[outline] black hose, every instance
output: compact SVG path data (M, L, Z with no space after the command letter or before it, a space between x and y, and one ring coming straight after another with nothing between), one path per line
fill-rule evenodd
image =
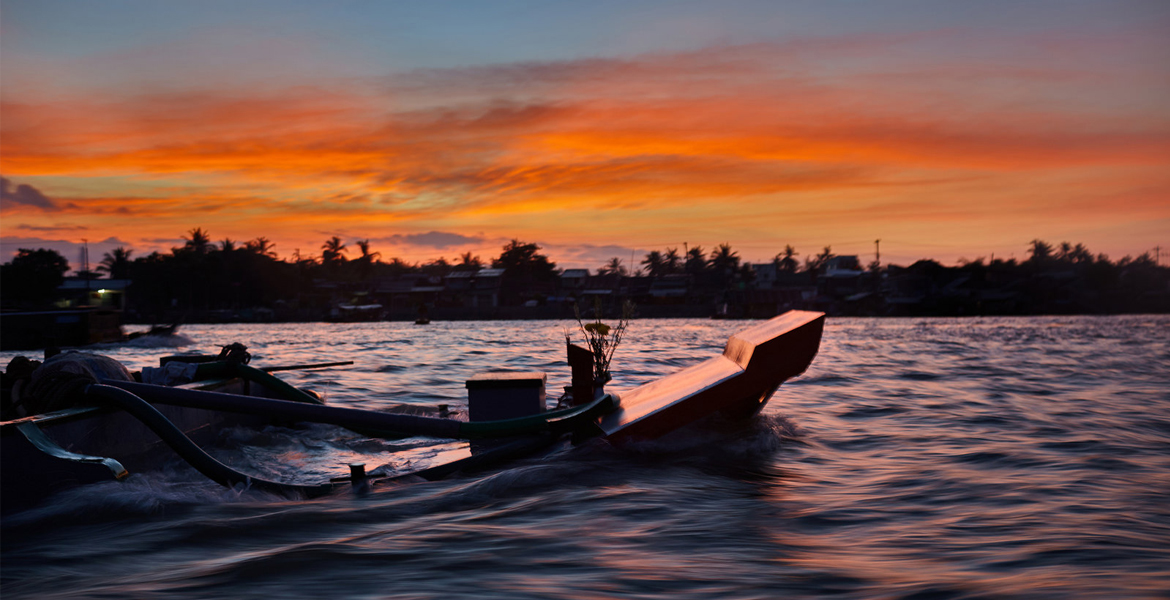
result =
M287 484L260 479L239 472L211 457L192 441L176 426L152 405L129 391L106 385L90 384L84 390L85 397L103 405L121 409L139 420L189 464L201 473L214 481L228 487L240 484L265 491L314 497L328 493L337 487L331 484L313 485Z
M544 432L564 433L587 427L600 416L616 409L617 399L612 395L604 395L586 404L524 417L494 421L472 422L329 406L162 386L132 382L110 381L109 385L129 391L151 402L212 410L261 415L276 418L336 425L360 432L376 432L426 436L449 439L485 439L537 434Z
M133 382L109 381L109 385L129 391L150 402L246 414L254 414L281 419L331 424L353 429L393 432L449 439L462 439L459 421L411 415L387 413L230 394L161 386Z

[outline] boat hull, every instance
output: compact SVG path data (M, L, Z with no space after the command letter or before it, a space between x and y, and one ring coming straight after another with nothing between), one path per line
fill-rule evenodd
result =
M123 337L120 311L107 308L82 309L50 311L0 312L0 350L29 350L50 347L75 347L98 343L120 341Z
M155 469L176 457L172 450L143 424L127 413L99 408L73 408L6 422L0 428L0 511L6 514L34 506L51 494L81 485L118 479L116 470L100 463L63 458L47 452L25 433L31 424L54 445L67 453L92 457L112 457L128 472L140 472ZM262 426L272 422L269 418L158 404L156 408L198 445L212 444L224 428L235 426ZM215 384L217 390L241 393L258 391L255 385L246 390L247 382L234 380Z
M738 420L757 414L784 381L803 372L816 355L823 330L824 314L794 311L739 332L730 338L722 355L621 394L620 407L597 420L591 416L572 426L574 439L600 435L617 444L657 438L697 422L717 416ZM128 413L102 408L76 408L0 423L0 510L6 513L33 506L52 493L84 484L121 478L125 473L152 470L177 456L155 433ZM223 428L236 425L261 426L274 423L272 410L263 410L254 415L240 414L241 405L219 406L164 402L160 399L154 406L198 446L213 443ZM558 437L543 429L538 435L525 434L491 452L476 452L443 466L423 470L439 476L452 470L484 465L547 445ZM197 389L247 396L276 397L280 394L241 379L200 384ZM283 411L285 422L294 420L292 412ZM457 422L434 420L445 425Z

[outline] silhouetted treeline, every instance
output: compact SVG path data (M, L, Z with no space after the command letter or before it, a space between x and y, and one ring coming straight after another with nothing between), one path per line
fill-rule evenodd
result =
M5 307L45 306L56 298L58 287L64 282L65 274L69 269L68 261L55 251L44 249L20 249L17 254L11 261L0 266L0 296Z
M890 267L883 271L882 297L886 306L885 315L902 313L952 315L978 314L1097 314L1152 312L1170 312L1170 268L1160 266L1148 252L1135 258L1128 256L1114 262L1103 254L1094 255L1082 244L1061 243L1055 246L1041 240L1033 240L1029 246L1029 258L1022 262L1001 259L964 261L958 266L949 268L929 260L920 261L906 268ZM908 300L905 311L897 308L898 300Z
M1135 258L1127 256L1115 262L1102 254L1094 255L1082 244L1063 243L1056 245L1034 239L1028 246L1029 259L961 260L959 265L950 268L930 259L918 261L909 266L881 265L875 261L863 268L855 256L835 256L828 246L797 269L790 246L769 265L756 265L756 288L732 295L728 311L738 316L762 316L772 311L771 298L760 289L770 288L788 308L810 308L836 315L889 316L1035 315L1040 314L1105 314L1151 312L1170 312L1170 268L1160 266L1148 252ZM760 275L773 272L775 279L768 286L760 285Z
M384 308L364 314L369 318L404 318L424 310L440 318L571 317L571 304L586 297L614 306L627 299L637 303L641 316L767 317L794 308L821 310L837 315L942 315L1170 312L1170 268L1162 267L1149 253L1115 261L1092 253L1081 244L1031 242L1027 261L975 259L950 268L928 259L908 266L861 264L856 256L836 256L830 247L804 257L788 245L766 263L746 264L726 242L708 251L698 246L650 251L634 269L615 257L594 270L560 269L534 244L512 239L491 261L467 253L451 261L442 257L423 263L409 263L371 251L369 240L356 240L350 245L336 236L324 241L318 254L279 259L271 242L261 237L240 244L228 238L215 243L205 230L189 230L182 246L140 257L123 247L106 254L96 270L127 285L123 303L129 320L144 322L255 320L313 320L347 317L337 309L342 304ZM43 308L54 300L69 264L53 250L23 250L1 270L4 308Z

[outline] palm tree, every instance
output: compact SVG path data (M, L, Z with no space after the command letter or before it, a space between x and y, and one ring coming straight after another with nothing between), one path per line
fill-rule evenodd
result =
M456 270L465 271L472 270L477 271L483 268L484 264L479 256L474 256L470 250L460 255L460 261L455 268Z
M1092 254L1083 243L1077 243L1070 254L1070 258L1074 263L1081 264L1087 264L1093 262L1093 256Z
M380 252L370 252L370 242L367 238L366 240L359 240L356 242L361 252L361 256L355 260L368 264L377 260L381 256Z
M452 271L452 265L443 257L438 257L440 258L431 261L421 266L419 270L428 275L443 277L447 276Z
M229 238L224 238L220 243L220 251L224 253L233 253L236 249L236 245L235 241Z
M208 233L198 226L188 232L189 237L184 236L183 238L185 241L183 249L194 252L198 254L207 254L212 246L211 238Z
M278 257L274 249L275 245L265 237L258 237L245 243L244 248L247 251L259 255L274 258Z
M97 271L108 273L110 279L124 279L128 277L130 265L130 257L134 251L120 246L109 252L105 253L100 263L96 268Z
M831 250L831 246L825 246L822 252L814 257L806 257L805 266L805 271L811 272L815 272L819 271L826 266L830 259L835 256Z
M627 271L625 267L622 264L621 259L617 257L613 257L604 265L598 269L598 276L613 275L625 275Z
M656 250L647 253L641 264L646 266L648 273L652 278L663 274L665 267L665 262L662 253Z
M786 245L784 251L776 255L773 259L773 264L775 264L778 271L793 273L797 270L799 263L795 258L798 254L792 245Z
M417 271L416 265L413 265L404 261L400 258L394 256L387 265L387 270L394 276L400 276L400 275L412 272Z
M708 264L705 254L701 246L697 246L686 251L685 269L688 273L695 274L700 273L706 269Z
M1035 239L1030 242L1029 252L1031 255L1029 262L1044 262L1052 257L1053 247L1049 244L1039 239Z
M331 266L335 264L344 262L347 259L343 256L346 251L346 246L338 236L333 236L322 245L322 263L327 266Z
M366 240L359 240L356 242L361 252L361 256L354 260L358 265L359 274L363 279L368 278L369 274L374 262L381 256L380 252L370 252L370 242L367 238Z
M666 273L676 273L680 270L680 266L682 262L682 258L679 254L676 248L668 248L663 257L664 265Z
M740 259L737 253L732 250L731 246L727 243L722 243L711 253L709 264L717 271L724 274L729 274L738 269Z

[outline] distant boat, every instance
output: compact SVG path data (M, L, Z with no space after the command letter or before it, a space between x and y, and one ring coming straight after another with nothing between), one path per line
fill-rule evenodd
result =
M175 322L175 324L164 326L152 325L150 329L145 331L132 332L124 336L124 340L132 340L148 336L161 337L175 335L181 325Z
M123 341L124 335L121 326L121 311L107 307L94 307L63 310L27 311L0 311L0 350L29 350L53 347L76 347L99 343Z
M366 322L382 320L384 316L383 305L376 302L368 301L366 293L360 293L348 302L338 304L333 316L333 320L344 322Z

